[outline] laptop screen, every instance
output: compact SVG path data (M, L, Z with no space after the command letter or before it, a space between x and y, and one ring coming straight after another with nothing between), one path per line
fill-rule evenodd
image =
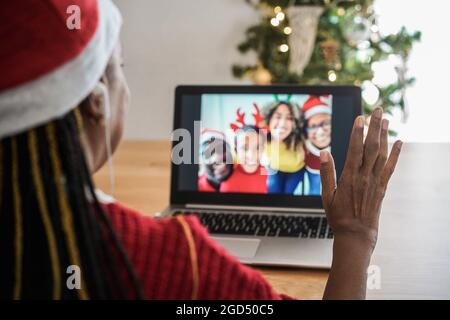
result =
M251 199L289 198L306 199L320 199L321 188L320 167L320 150L330 150L335 156L339 172L343 164L342 157L346 150L346 142L355 114L355 100L352 95L334 91L290 92L275 90L271 92L218 92L208 91L182 95L176 121L181 125L175 126L174 137L174 147L172 151L172 160L176 168L178 180L173 182L177 191L197 194L201 198L234 199L247 196Z

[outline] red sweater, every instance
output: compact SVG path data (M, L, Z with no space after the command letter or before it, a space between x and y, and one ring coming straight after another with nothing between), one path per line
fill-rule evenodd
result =
M230 178L220 184L220 192L252 193L267 194L267 172L265 168L261 166L257 169L255 173L250 174L244 171L241 165L237 164L235 167L233 173Z
M199 177L198 182L198 191L205 192L213 192L217 191L209 184L206 174L203 174Z
M280 299L289 297L277 294L260 273L242 264L235 258L231 256L208 235L207 231L194 216L180 216L163 219L157 219L140 214L116 202L103 205L120 239L124 246L133 265L138 278L141 282L145 299Z

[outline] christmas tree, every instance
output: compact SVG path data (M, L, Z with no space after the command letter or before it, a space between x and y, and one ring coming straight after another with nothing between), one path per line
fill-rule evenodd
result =
M405 98L405 89L414 83L414 78L407 76L407 62L414 43L420 40L420 32L409 33L404 27L397 34L385 35L380 34L376 15L373 4L374 0L245 0L262 14L260 23L248 28L245 41L239 44L238 49L241 53L256 52L257 60L254 65L233 65L233 75L240 78L248 77L258 84L269 84L290 83L315 85L320 84L352 84L361 86L369 95L363 95L364 109L367 114L376 106L382 106L387 113L391 113L394 108L400 108L406 119L407 113ZM393 83L381 85L373 82L374 74L372 67L373 63L388 59L397 61L395 68L398 79Z

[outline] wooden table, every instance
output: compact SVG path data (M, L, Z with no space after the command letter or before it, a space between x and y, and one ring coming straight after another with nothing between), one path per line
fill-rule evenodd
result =
M392 179L384 204L380 228L379 240L371 264L378 266L381 273L381 289L368 290L368 299L450 299L450 144L406 144L397 169ZM151 214L163 210L169 202L170 150L170 143L166 141L124 141L114 156L116 186L115 197L128 205L145 213ZM301 299L320 299L327 279L328 271L295 268L258 268L278 292L282 292ZM95 177L96 185L108 193L107 171L103 169Z

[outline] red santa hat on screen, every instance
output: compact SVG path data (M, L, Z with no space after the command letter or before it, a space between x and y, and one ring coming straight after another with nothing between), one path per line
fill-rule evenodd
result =
M64 115L79 104L94 88L104 72L118 40L122 20L118 10L110 0L31 0L27 1L8 1L2 4L0 15L0 37L4 40L0 48L0 138L12 135L47 122Z
M212 129L206 128L201 130L201 140L202 144L204 142L216 140L221 140L226 141L226 137L224 133L220 131Z
M331 108L329 104L324 101L326 100L330 100L328 96L321 97L323 98L317 96L311 95L304 103L302 108L304 116L306 120L317 114L323 113L330 114L331 114Z

